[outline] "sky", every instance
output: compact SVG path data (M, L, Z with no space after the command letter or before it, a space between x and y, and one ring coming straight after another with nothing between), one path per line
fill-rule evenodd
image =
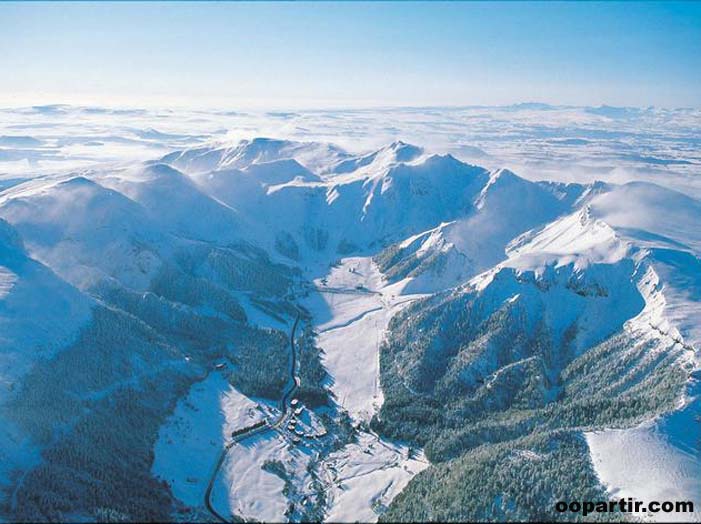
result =
M208 107L323 108L332 107L494 105L533 101L557 104L680 107L701 107L701 2L627 2L531 3L429 2L193 3L87 2L83 3L1 2L0 11L0 103L7 105L58 103Z

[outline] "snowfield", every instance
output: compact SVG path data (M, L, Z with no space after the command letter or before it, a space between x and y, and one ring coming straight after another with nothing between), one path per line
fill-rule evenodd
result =
M324 463L326 474L331 483L331 487L327 493L330 509L326 517L327 522L374 522L397 494L403 489L413 476L428 467L428 463L419 450L411 452L408 447L385 441L370 433L361 433L357 443L350 444L341 450L330 455Z
M246 519L254 519L266 522L283 522L288 505L287 497L283 493L285 482L277 475L261 468L266 461L278 460L288 466L291 462L296 468L304 468L304 457L299 457L300 454L290 449L289 444L278 434L268 433L263 435L255 436L243 443L234 447L228 455L213 491L212 504L224 515L236 516Z
M356 420L369 421L382 404L382 394L379 382L379 356L380 346L390 319L403 306L420 295L398 296L402 286L385 287L381 274L370 257L350 257L341 260L339 264L333 267L327 276L314 281L317 290L303 303L313 316L318 334L317 344L324 350L324 364L331 378L331 388L338 404Z
M221 373L213 372L204 380L193 385L187 396L179 402L173 414L161 429L154 451L155 455L153 467L154 475L168 482L178 499L195 508L203 503L204 495L212 468L219 454L233 431L252 424L264 418L266 414L257 403L244 396L231 386Z
M402 284L387 287L373 261L367 257L348 257L332 267L328 275L314 282L318 287L303 303L313 313L319 335L317 343L324 351L324 364L330 376L330 387L340 407L355 420L367 422L381 405L382 397L379 381L379 350L386 326L393 313L419 296L399 296ZM229 385L221 373L211 373L205 380L194 385L162 429L155 450L154 474L168 482L177 498L192 507L201 507L213 465L232 431L248 426L271 414L270 408L242 395ZM343 447L323 460L319 475L323 482L327 505L325 520L332 522L374 521L413 476L429 465L420 450L384 440L373 434L361 431L356 442ZM308 489L312 478L306 469L316 452L308 448L292 446L288 438L274 431L268 431L247 439L231 448L215 481L211 500L214 507L223 515L277 522L284 520L289 503L284 493L285 482L280 475L263 468L266 463L282 464L291 482L311 499L315 491ZM257 321L267 325L276 321L259 313ZM256 309L247 307L250 316Z
M368 257L348 257L333 266L327 276L313 281L317 289L303 304L312 312L319 335L316 343L324 350L324 364L330 376L330 388L337 402L354 420L368 422L381 406L383 400L379 372L380 345L392 315L420 295L399 296L405 282L392 286L387 286L372 259ZM329 481L327 522L375 522L380 513L403 488L412 477L428 465L418 449L415 456L410 457L408 447L384 440L375 435L361 431L357 441L332 454L324 461L325 477Z
M699 522L701 518L701 459L698 442L699 434L698 427L701 408L699 393L699 380L692 384L691 396L683 409L636 428L585 433L595 470L611 496L617 498L632 497L647 503L654 501L693 501L695 513L642 513L635 515L645 521L658 522Z
M701 116L698 109L681 109L550 106L543 104L521 104L499 107L431 108L393 108L357 110L315 110L271 113L262 111L197 111L133 108L83 107L56 104L45 106L0 108L0 186L40 174L71 170L98 164L150 159L188 147L199 150L196 156L213 163L203 147L211 141L219 142L218 150L232 150L239 140L259 136L273 136L291 140L331 142L367 161L374 151L398 139L418 144L433 152L450 153L461 159L493 169L507 167L531 180L558 180L588 183L593 177L615 183L637 180L660 182L698 198L701 194L697 178L701 154L696 147ZM304 159L343 157L331 148Z

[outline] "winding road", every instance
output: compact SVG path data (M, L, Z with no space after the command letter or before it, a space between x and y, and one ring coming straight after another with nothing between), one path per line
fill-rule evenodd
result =
M290 403L300 384L299 378L297 374L297 354L295 346L295 335L301 316L298 312L290 334L290 348L291 352L290 365L290 382L284 392L280 402L280 414L275 422L271 423L266 422L264 425L256 424L250 426L235 436L224 448L220 453L209 480L204 497L204 502L206 509L219 521L225 523L240 521L244 519L228 520L221 515L213 506L211 502L211 497L215 481L221 467L230 449L237 444L257 434L278 428L285 423L289 413Z

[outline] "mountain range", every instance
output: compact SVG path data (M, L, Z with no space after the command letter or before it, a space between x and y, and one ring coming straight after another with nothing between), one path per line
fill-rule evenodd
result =
M82 520L212 520L212 508L229 518L272 520L552 520L555 500L614 497L618 491L635 496L634 473L620 475L621 449L610 446L602 453L601 440L635 430L670 461L683 461L677 472L653 463L648 473L652 493L700 501L701 473L698 433L699 348L701 343L701 200L650 182L604 183L534 182L506 169L487 169L399 141L368 153L352 154L333 144L258 138L233 144L196 145L149 161L102 165L21 181L0 191L0 517L9 521ZM292 371L299 383L300 430L281 427L226 449L238 427L277 418L289 375L289 340L300 361ZM210 474L222 449L222 470Z

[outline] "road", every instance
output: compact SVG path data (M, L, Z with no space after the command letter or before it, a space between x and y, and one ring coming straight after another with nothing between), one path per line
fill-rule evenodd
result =
M229 450L238 443L243 441L255 435L278 428L286 422L290 408L290 402L299 387L300 383L297 371L297 354L295 346L295 335L301 316L298 312L290 334L290 349L291 353L290 364L290 381L287 386L280 401L280 414L275 422L271 423L267 423L262 426L253 425L239 434L226 444L224 448L220 453L209 480L204 497L204 504L208 511L219 521L225 523L240 521L243 523L244 519L228 520L221 515L213 506L211 502L211 496L216 478Z
M299 387L300 383L297 373L297 353L295 347L295 333L301 317L299 313L298 314L292 328L290 336L290 348L291 352L290 365L290 374L291 382L281 398L280 405L281 414L276 422L270 426L274 428L279 427L286 419L292 398Z

